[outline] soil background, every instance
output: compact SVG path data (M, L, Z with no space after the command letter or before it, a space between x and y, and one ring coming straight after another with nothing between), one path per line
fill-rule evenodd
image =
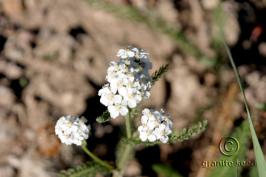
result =
M246 119L242 101L230 64L222 44L219 25L223 28L226 42L229 46L242 76L245 89L254 117L254 124L264 152L266 147L266 0L223 0L110 0L102 1L72 0L0 0L0 177L54 177L61 170L78 165L88 160L78 147L62 145L54 134L54 124L59 117L67 114L85 116L93 126L92 134L88 141L89 148L99 156L109 161L115 161L115 149L119 139L118 135L123 131L120 126L124 120L120 118L101 125L95 123L95 119L105 111L105 107L100 104L97 92L105 82L106 70L110 61L115 60L117 50L131 45L142 48L149 52L153 63L152 73L164 64L169 63L170 67L166 75L158 81L152 89L151 98L142 105L153 108L165 108L172 116L176 130L186 127L199 120L207 119L209 123L207 130L202 134L186 142L145 148L138 148L134 158L130 163L125 176L158 176L152 169L153 164L167 164L185 177L205 177L211 169L201 167L202 160L214 160L220 157L218 146L221 138L228 135ZM248 144L247 159L254 162L252 146ZM249 166L242 171L243 177L248 174ZM223 15L219 16L221 10Z

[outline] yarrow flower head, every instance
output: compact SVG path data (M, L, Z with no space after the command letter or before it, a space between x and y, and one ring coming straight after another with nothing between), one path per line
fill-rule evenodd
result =
M58 136L62 143L69 145L74 144L81 146L83 141L89 138L90 126L85 124L87 120L85 118L81 118L74 116L66 115L68 116L64 116L60 117L56 124L55 128L55 132L57 136Z
M102 89L100 89L98 93L101 97L100 101L103 105L107 106L111 117L114 118L118 117L120 115L125 116L128 112L128 108L135 108L139 102L145 99L149 98L152 83L152 79L148 71L152 68L152 64L149 60L149 54L144 51L144 50L136 48L128 48L126 49L120 49L117 54L120 60L116 62L114 61L110 63L107 73L106 79L108 83L104 85Z
M170 119L168 114L166 114L163 110L159 111L151 109L145 109L142 111L141 124L138 128L139 136L140 140L144 142L147 141L151 142L160 141L163 143L167 143L169 139L169 136L172 132L173 123Z

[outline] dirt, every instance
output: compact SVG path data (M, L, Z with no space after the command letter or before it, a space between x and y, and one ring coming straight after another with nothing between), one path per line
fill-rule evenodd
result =
M100 156L111 161L115 161L114 152L120 130L121 119L106 125L95 125L95 119L106 109L99 102L97 92L105 82L106 70L110 61L116 59L116 53L118 49L132 45L143 48L149 52L152 58L153 66L152 72L159 68L162 64L170 63L170 68L165 77L158 81L152 90L151 98L142 105L157 108L164 107L172 114L176 129L182 128L189 125L202 117L209 121L209 127L204 134L183 144L167 145L137 150L136 159L131 161L127 172L127 176L155 176L154 172L150 169L152 164L161 162L172 165L184 176L204 176L207 172L199 168L197 160L204 157L204 148L215 144L215 140L223 136L223 130L219 129L213 134L214 130L222 125L227 121L228 133L232 130L236 121L243 121L245 116L239 91L233 84L235 81L233 73L226 58L222 53L223 48L216 48L213 39L217 37L218 31L213 13L221 2L217 0L211 2L206 0L198 1L165 1L159 0L139 1L133 0L107 1L115 5L123 5L136 8L142 12L154 12L158 16L178 29L208 58L218 58L217 66L210 67L191 54L183 51L181 46L168 35L152 28L144 23L131 20L120 16L103 8L96 8L84 0L47 0L43 1L25 0L0 0L0 145L0 177L55 177L58 171L79 164L85 160L80 149L74 147L62 145L54 134L54 123L60 116L68 114L85 116L95 127L90 139L90 148ZM227 23L224 27L226 42L230 45L246 85L246 93L252 109L256 118L255 123L261 142L265 145L266 117L266 111L257 107L266 103L266 97L265 22L262 18L266 11L266 5L264 1L251 0L246 2L236 1L230 1L222 2L221 6L225 11ZM140 161L151 153L157 153L148 161ZM218 156L216 151L213 156Z

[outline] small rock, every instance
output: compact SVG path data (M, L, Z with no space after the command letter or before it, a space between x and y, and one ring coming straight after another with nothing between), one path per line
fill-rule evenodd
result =
M266 44L264 41L263 43L259 44L258 48L260 53L262 56L266 57Z
M218 6L219 2L219 0L202 0L202 4L205 9L208 10L213 10Z

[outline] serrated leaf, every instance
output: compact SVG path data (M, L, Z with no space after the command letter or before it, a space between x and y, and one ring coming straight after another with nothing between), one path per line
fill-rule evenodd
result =
M169 137L169 143L175 143L176 141L181 142L192 138L198 135L204 131L206 131L205 130L207 126L207 120L203 120L193 125L188 128L184 128L181 130L177 132L172 133ZM151 142L145 142L141 141L136 135L131 138L124 138L120 141L125 144L129 144L133 146L138 145L143 145L148 147L158 145L163 143L159 141Z
M159 68L159 69L152 74L152 82L153 84L163 76L167 71L168 70L169 64L164 65Z
M148 147L149 146L154 146L162 143L160 141L150 142L145 142L141 141L138 137L134 137L134 138L127 139L129 138L124 138L121 140L124 144L128 144L132 146L139 145L143 145Z
M108 111L106 110L107 111L103 112L104 113L100 116L96 118L96 121L99 123L104 123L110 120L110 115Z
M83 164L73 168L67 169L69 170L64 170L60 172L59 177L89 177L93 177L95 176L97 172L106 173L108 172L108 170L97 164L93 162L87 162Z
M202 120L204 121L201 121L193 125L188 128L184 128L181 130L177 132L172 133L172 135L170 137L170 142L174 143L176 141L180 142L191 139L192 138L200 134L204 131L205 131L208 123L207 120Z

